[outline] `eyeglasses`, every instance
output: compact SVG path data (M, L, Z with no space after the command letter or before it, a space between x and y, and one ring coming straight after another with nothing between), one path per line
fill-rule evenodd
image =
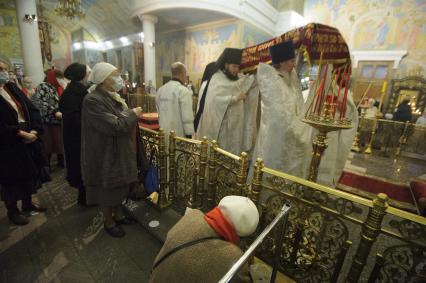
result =
M0 65L0 71L8 71L8 68L6 67L2 67L4 66Z

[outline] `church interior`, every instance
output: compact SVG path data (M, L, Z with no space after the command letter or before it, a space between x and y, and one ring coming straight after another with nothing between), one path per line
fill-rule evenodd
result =
M240 282L426 282L426 0L124 0L0 0L0 70L8 77L3 81L0 73L0 112L12 110L13 116L0 114L0 282L239 282L236 277L248 266L249 279ZM240 240L230 242L240 253L230 266L216 269L217 254L201 248L211 242L196 243L201 254L193 252L187 266L183 249L197 249L188 245L164 254L175 236L194 235L201 229L188 225L181 234L176 232L196 209L218 235L223 236L208 219L222 215ZM41 141L47 163L38 170L39 191L29 194L30 210L24 196L11 198L18 185L30 183L10 177L21 154L11 152L19 146L26 150L34 141L31 137ZM240 207L228 208L223 201L235 195L255 204L256 222L250 234L241 232L234 217L224 213L239 213ZM65 99L75 89L76 81L85 86L76 117L67 121ZM88 193L106 189L119 205L107 198L93 204ZM41 99L51 74L55 74L54 99ZM71 180L69 167L73 159L77 160L79 185ZM35 111L43 123L36 132L31 127L30 111ZM203 263L205 279L179 279L195 272ZM79 121L77 137L66 129L75 119ZM115 181L124 179L125 196L120 198ZM43 110L48 109L53 102L58 109L45 120ZM280 73L286 61L294 63L287 76ZM57 150L48 141L48 134L61 140ZM9 138L11 116L16 128L13 139ZM119 86L106 83L115 72ZM207 67L212 61L215 69L206 80ZM234 79L227 67L234 65L238 68ZM186 106L190 113L172 112ZM130 127L125 140L122 136L125 127ZM77 70L84 75L74 80ZM179 101L168 98L173 93ZM224 259L232 253L223 252ZM21 211L15 204L22 202ZM87 159L97 155L99 160Z

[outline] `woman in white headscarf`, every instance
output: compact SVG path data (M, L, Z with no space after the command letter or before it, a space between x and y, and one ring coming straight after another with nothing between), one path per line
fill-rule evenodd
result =
M123 81L117 68L108 63L102 62L95 65L88 80L94 83L91 87L92 92L84 98L82 110L82 130L81 163L83 180L86 187L87 204L99 204L102 208L104 216L104 228L112 237L123 237L125 233L120 224L134 224L135 220L124 217L121 207L121 203L126 197L129 191L130 184L137 181L136 150L135 145L135 130L139 116L143 110L139 107L130 110L117 92L123 87Z

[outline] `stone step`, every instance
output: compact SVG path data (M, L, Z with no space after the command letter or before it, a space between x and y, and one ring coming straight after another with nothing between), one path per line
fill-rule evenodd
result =
M157 239L163 243L164 243L167 235L167 232L178 222L181 217L172 207L170 207L160 211L158 208L144 200L139 201L135 201L129 200L128 204L125 205L126 211L130 214L152 235Z

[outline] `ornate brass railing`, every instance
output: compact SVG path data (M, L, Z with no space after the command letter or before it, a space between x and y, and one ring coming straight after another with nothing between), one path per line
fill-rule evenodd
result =
M248 170L248 158L246 153L244 152L239 156L233 154L219 148L216 141L212 141L209 154L208 185L207 201L205 209L213 208L224 196L231 195L246 195L246 182Z
M157 96L145 93L140 95L142 96L142 104L141 106L144 113L157 112L156 105L156 97Z
M364 147L364 152L368 154L374 153L374 149L375 149L385 156L390 154L399 155L403 152L420 155L426 155L426 144L424 141L426 138L426 128L425 126L408 123L404 123L390 120L370 118L364 118L360 117L359 136L360 139L359 144Z
M169 194L167 178L168 172L167 165L167 161L166 144L164 131L161 128L158 132L147 128L140 127L141 139L144 145L146 151L146 155L149 160L151 154L153 155L152 160L153 164L159 169L160 182L159 199L158 206L162 208L167 206L171 204L168 199L168 192Z
M178 137L171 132L169 139L168 155L165 149L164 133L142 128L143 141L148 153L154 148L156 164L160 166L162 206L172 203L198 208L205 211L215 206L221 198L227 195L247 195L256 203L261 214L259 232L276 216L284 202L293 202L282 249L280 270L297 281L304 282L424 282L426 265L426 218L388 206L388 196L381 194L371 200L312 182L264 167L261 159L256 162L253 179L250 186L247 185L248 158L245 152L238 156L220 149L214 140L209 145L206 139L200 141ZM272 262L276 243L276 233L272 233L262 245L257 256L267 262ZM247 241L243 241L243 245L248 245ZM404 125L406 132L410 129Z
M262 217L260 224L261 229L275 217L283 203L287 201L292 201L292 211L289 218L288 228L284 242L281 270L299 282L351 282L366 281L369 277L375 280L379 278L389 278L393 262L398 261L398 268L407 271L399 277L408 280L396 282L419 282L426 265L426 219L422 217L397 209L388 206L388 199L386 195L380 194L372 201L367 199L301 179L287 174L263 167L262 161L258 159L256 166L250 195L260 208ZM273 235L264 244L258 256L267 262L271 262L275 245L275 239ZM400 249L401 243L405 244L404 248L412 251L412 258L392 258L392 251ZM372 260L377 252L386 254L387 258L375 266ZM387 263L387 270L384 264L378 265L383 262ZM402 250L398 256L402 256Z
M178 137L176 137L174 132L172 131L169 137L169 162L170 185L169 200L173 202L181 208L177 210L182 212L184 207L188 206L194 208L201 208L202 204L201 200L204 198L205 190L206 171L208 147L208 142L206 138L201 141Z

